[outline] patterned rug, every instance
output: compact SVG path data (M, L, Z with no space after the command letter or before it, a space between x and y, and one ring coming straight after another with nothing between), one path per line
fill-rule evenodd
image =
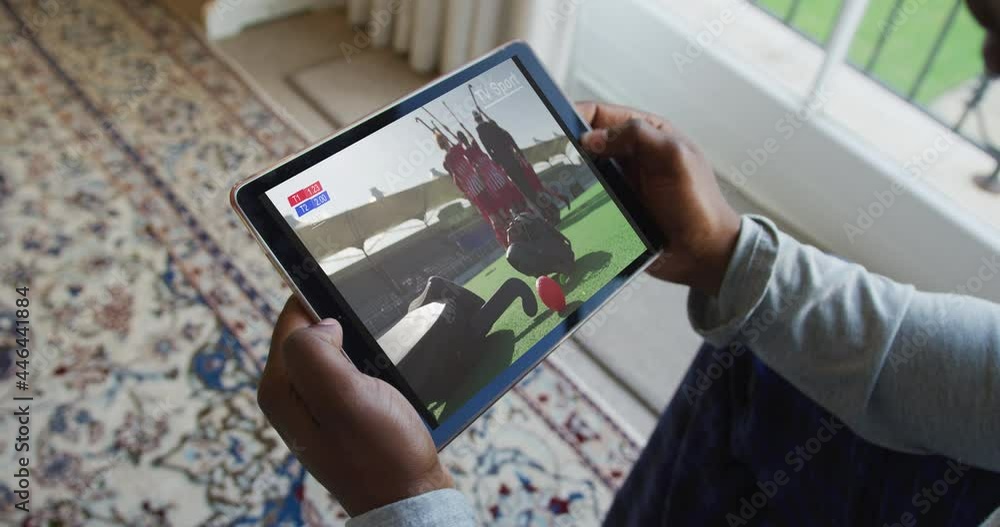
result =
M13 525L340 525L347 516L299 466L262 419L255 402L255 386L263 364L273 321L288 292L228 207L228 189L238 179L306 145L290 121L263 101L198 35L156 2L131 0L0 0L0 116L0 277L0 394L4 405L0 427L0 522ZM596 525L637 453L637 444L551 361L534 372L445 451L443 458L487 525ZM19 391L13 333L15 286L27 286L30 303L29 390ZM31 394L29 452L17 452L13 396ZM30 514L17 509L15 466L22 454L30 458Z

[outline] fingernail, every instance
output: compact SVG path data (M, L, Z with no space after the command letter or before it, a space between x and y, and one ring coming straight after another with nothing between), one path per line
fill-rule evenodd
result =
M598 152L604 149L606 141L606 130L601 130L587 131L582 137L583 146L592 151Z
M339 322L335 319L331 318L327 318L320 320L317 324L317 325L326 326L340 326Z

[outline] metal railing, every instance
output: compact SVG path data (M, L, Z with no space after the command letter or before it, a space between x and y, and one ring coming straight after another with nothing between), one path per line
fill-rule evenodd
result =
M991 78L984 74L980 76L975 87L957 118L950 120L931 110L917 99L956 24L959 14L964 7L964 0L955 0L940 22L939 30L934 34L930 50L919 64L916 77L906 86L894 85L873 73L883 57L883 52L893 37L902 9L908 0L895 0L889 12L879 25L880 31L867 58L860 63L850 60L845 60L848 64L942 125L947 127L996 160L996 167L991 175L977 178L977 182L982 188L995 192L1000 192L1000 148L985 131L982 102L985 94L991 83ZM830 52L832 43L839 36L837 31L849 31L847 37L852 43L860 20L855 20L843 25L852 27L843 28L841 18L848 16L850 7L862 9L861 17L868 13L867 0L840 0L840 16L832 18L824 39L801 29L796 24L796 19L802 12L803 0L791 0L784 12L779 13L763 5L760 0L747 0L808 40ZM964 125L974 114L984 130L982 139L973 136L966 132ZM847 57L836 57L836 61ZM853 1L861 4L850 5Z

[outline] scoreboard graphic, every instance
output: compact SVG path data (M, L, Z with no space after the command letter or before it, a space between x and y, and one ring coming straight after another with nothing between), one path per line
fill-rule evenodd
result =
M318 181L296 192L288 197L289 205L293 207L298 218L330 201L327 191L323 190L322 185Z

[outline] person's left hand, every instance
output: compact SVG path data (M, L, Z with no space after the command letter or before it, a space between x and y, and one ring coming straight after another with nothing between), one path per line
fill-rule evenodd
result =
M341 504L350 515L355 516L390 503L435 490L452 487L452 479L440 463L435 446L422 420L405 397L393 387L382 380L360 373L342 352L342 330L338 322L329 318L317 324L293 296L285 305L273 332L270 354L258 390L258 404L291 451L307 469Z

